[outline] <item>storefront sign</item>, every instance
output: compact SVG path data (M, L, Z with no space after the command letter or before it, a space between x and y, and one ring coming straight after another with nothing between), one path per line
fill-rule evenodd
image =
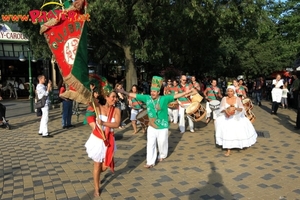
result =
M19 32L14 32L6 31L8 32L0 31L0 41L25 41L25 42L29 41L28 39L23 33Z

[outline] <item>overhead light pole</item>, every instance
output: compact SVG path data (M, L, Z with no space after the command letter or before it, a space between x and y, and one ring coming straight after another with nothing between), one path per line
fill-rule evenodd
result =
M31 61L31 59L32 53L30 49L29 48L27 52L28 54L29 70L29 90L30 106L30 110L33 114L34 111L33 94L32 77L32 73L31 62L37 62L37 61L33 56ZM26 61L26 59L23 53L21 53L19 57L19 60L22 62Z

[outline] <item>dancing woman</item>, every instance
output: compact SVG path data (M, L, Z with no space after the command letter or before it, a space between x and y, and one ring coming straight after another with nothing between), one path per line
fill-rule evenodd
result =
M243 149L241 148L249 147L256 143L257 134L251 122L245 116L245 110L241 101L241 99L235 96L235 86L229 86L226 91L227 91L227 96L222 99L218 115L215 122L216 144L220 145L223 149L227 149L225 156L229 156L232 148L238 148Z
M115 145L114 132L113 128L118 128L120 123L120 112L119 108L115 108L114 106L117 100L117 96L116 92L112 91L112 87L110 85L106 85L103 89L103 94L104 98L97 102L99 100L94 101L95 109L97 114L91 115L87 117L87 121L92 128L92 132L90 136L85 145L87 153L89 158L93 159L94 163L93 175L94 181L94 197L100 196L100 174L110 167L111 171L114 172L114 162L113 158L115 149Z

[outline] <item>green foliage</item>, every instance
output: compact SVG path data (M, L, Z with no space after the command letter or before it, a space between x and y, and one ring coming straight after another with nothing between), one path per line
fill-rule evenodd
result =
M170 65L169 60L171 60L176 70L199 76L207 75L218 76L235 76L243 73L247 75L267 75L274 71L293 66L300 53L300 12L300 6L297 0L289 0L284 3L274 1L262 0L251 1L247 0L211 0L167 1L145 0L126 1L114 0L95 0L89 2L88 10L91 21L87 22L89 35L89 46L93 49L90 53L90 58L96 62L108 63L112 60L118 60L118 63L125 64L128 78L133 84L136 80L136 67L146 62L151 68L147 69L157 73ZM36 55L40 57L50 57L50 52L43 37L38 34L39 26L28 23L18 23L25 34L30 37L32 47ZM24 14L33 9L39 9L43 2L39 0L29 0L13 1L3 0L0 10L6 13Z

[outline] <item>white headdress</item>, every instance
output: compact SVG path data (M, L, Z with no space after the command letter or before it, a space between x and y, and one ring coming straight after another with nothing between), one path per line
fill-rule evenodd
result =
M236 92L235 89L235 86L231 85L229 85L226 90L227 91L229 90L227 89L232 89L235 95Z

